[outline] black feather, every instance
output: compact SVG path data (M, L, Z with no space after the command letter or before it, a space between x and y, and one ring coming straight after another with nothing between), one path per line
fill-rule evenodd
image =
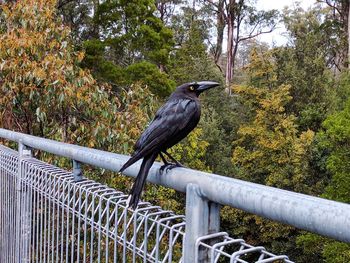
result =
M145 156L143 160L138 174L136 178L135 179L133 186L130 192L129 202L128 206L134 208L132 209L136 209L138 203L147 177L149 171L157 156L157 152L152 154L148 156Z
M143 158L140 169L130 193L129 202L129 207L131 206L135 209L139 200L146 179L149 171L156 158L160 152L164 152L187 136L196 126L199 122L201 111L201 107L198 96L202 91L218 85L218 83L205 81L201 82L186 83L178 87L174 93L170 96L168 100L157 112L155 117L142 134L136 143L134 149L135 150L130 159L124 164L120 170L121 173L127 168L139 160Z

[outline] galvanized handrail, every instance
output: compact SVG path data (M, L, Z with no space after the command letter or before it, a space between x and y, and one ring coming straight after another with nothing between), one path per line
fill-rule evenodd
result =
M82 178L79 162L73 163L73 171L68 171L32 157L30 148L19 142L18 152L0 144L0 262L14 263L27 262L115 262L135 262L166 263L178 262L182 263L227 262L244 263L253 262L257 263L282 261L286 263L294 263L285 255L274 255L261 246L253 246L240 239L231 238L226 232L218 232L219 205L210 203L200 197L197 185L189 184L187 194L186 207L190 208L185 217L146 202L140 201L136 210L126 209L128 195L92 180Z
M198 185L202 196L212 201L223 205L227 205L274 220L345 242L350 242L350 205L342 203L293 192L217 175L184 168L179 168L171 170L165 175L159 173L160 163L155 163L149 173L148 181L152 183L169 187L182 192L186 192L187 185L191 183ZM0 129L0 137L17 142L21 140L24 145L65 157L84 163L113 171L118 171L124 163L128 160L128 156L88 148L36 137L3 129ZM139 163L125 170L125 174L129 176L135 177L139 169Z
M346 242L350 242L350 205L293 192L208 173L184 168L173 169L164 174L159 174L160 163L155 163L151 169L147 181L172 188L178 191L192 193L187 202L195 203L198 210L186 210L186 221L196 220L198 216L211 216L213 220L208 220L208 224L203 227L197 226L193 228L194 239L209 233L211 228L218 230L218 209L217 204L228 205L245 211L322 235ZM128 159L128 156L88 148L54 141L3 129L0 129L0 137L9 140L19 142L26 146L69 158L78 162L87 164L117 172ZM139 162L125 170L126 175L136 177L139 167ZM192 239L186 242L194 243Z

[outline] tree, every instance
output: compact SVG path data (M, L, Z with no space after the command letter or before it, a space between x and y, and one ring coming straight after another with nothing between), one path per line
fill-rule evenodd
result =
M288 92L289 86L281 86L275 90L259 89L248 87L241 88L236 87L235 92L244 96L252 96L252 103L257 103L256 115L252 123L241 126L238 132L241 138L235 142L236 147L233 156L233 162L238 165L244 179L287 189L306 192L305 185L307 182L305 167L308 165L304 161L313 137L313 132L309 131L298 136L294 116L285 114L285 110L284 106L290 98Z
M96 8L99 0L58 0L56 6L59 14L62 18L65 25L71 29L71 34L76 44L82 45L81 44L82 41L89 39L92 37L96 37L98 33L96 26L93 21L91 14L96 12Z
M157 6L162 10L157 10L154 2L150 0L134 1L112 0L112 1L80 0L76 1L60 0L57 4L58 12L63 18L64 23L72 28L73 35L77 48L85 48L86 56L82 63L83 67L91 69L94 76L99 81L108 81L114 88L121 87L126 88L136 81L140 81L151 89L153 93L162 96L167 96L175 86L174 82L170 80L166 72L166 66L168 61L169 53L173 46L173 39L172 32L157 15L165 20L169 19L167 12L172 11L173 1L158 1Z
M165 25L169 25L171 24L171 20L175 13L176 7L184 2L183 0L156 0L156 5L159 15L159 17L161 20Z
M349 192L350 194L350 179L349 174L350 168L348 160L350 159L350 152L347 146L350 140L350 124L349 120L350 112L350 99L348 98L343 109L327 117L323 124L325 131L323 135L324 137L324 146L330 149L331 153L327 161L327 169L332 173L332 178L323 195L326 198L343 202L350 203Z
M74 50L68 28L62 25L60 20L55 14L55 1L34 0L26 1L22 0L12 4L3 5L3 18L6 22L6 29L0 36L1 43L0 50L0 76L2 80L0 91L0 126L43 137L94 147L121 152L127 152L144 125L148 121L154 106L154 100L151 94L137 85L131 87L129 93L120 89L117 95L108 85L98 85L89 72L80 68L79 64L85 54Z
M321 197L346 203L350 203L350 179L349 175L350 171L350 152L348 146L350 142L350 100L348 96L347 101L342 109L328 116L326 120L322 123L325 130L319 133L321 147L329 151L329 155L326 161L326 166L331 176L330 181ZM313 257L316 252L320 254L325 261L331 263L338 263L350 261L350 246L347 244L318 236L314 234L302 234L298 239L298 245L304 249L306 255ZM347 79L347 86L349 85L349 81Z
M277 18L278 14L276 10L266 11L258 11L254 6L254 2L251 3L245 0L220 0L216 1L210 0L205 0L206 3L209 4L216 15L217 41L214 51L214 58L218 66L219 59L222 52L222 47L224 38L223 36L225 27L227 27L227 50L226 55L225 82L226 88L229 94L231 94L230 86L232 82L235 66L235 60L239 44L244 41L255 37L262 34L272 32L276 24L275 19Z
M331 28L325 28L322 23L322 9L317 7L308 11L304 11L299 7L293 10L285 10L283 18L289 35L289 41L288 46L274 49L274 58L276 62L276 66L277 80L279 85L284 84L290 85L290 93L292 98L286 106L286 111L296 116L299 131L305 131L309 129L314 131L318 131L332 104L332 83L333 79L329 69L333 64L334 40L331 36L332 32Z
M313 193L314 181L309 176L309 169L308 156L314 133L310 130L300 133L297 128L295 116L286 112L286 107L291 99L289 92L290 86L277 84L276 65L271 51L261 54L253 50L250 63L247 69L248 80L246 85L235 86L234 91L239 97L246 110L245 122L241 124L238 130L238 137L234 142L234 148L232 156L232 161L236 168L236 177L245 180L299 192ZM300 251L295 249L295 241L298 231L292 227L283 225L252 215L247 214L241 211L226 208L223 213L224 225L228 224L229 217L231 220L231 228L235 235L245 236L252 243L265 245L277 253L286 253L292 258L297 256Z
M238 86L234 88L235 92L240 96L248 107L251 117L251 121L241 126L238 131L240 137L235 143L236 146L233 155L233 163L238 166L244 178L249 180L282 188L306 192L305 184L307 184L305 167L308 167L305 157L313 138L313 131L308 131L299 135L295 122L296 120L294 116L286 113L285 107L291 99L289 92L290 87L285 85L276 86L276 77L273 62L270 58L265 55L260 55L253 51L250 65L248 70L250 86L242 87Z
M136 81L140 81L148 86L155 94L163 96L168 95L174 87L174 83L170 81L167 75L163 70L168 61L169 52L173 45L172 36L172 31L165 26L160 19L155 16L156 9L153 1L149 0L135 1L129 1L115 0L113 1L106 1L98 5L94 17L94 22L98 27L98 33L96 37L86 42L85 46L87 54L87 60L84 61L84 66L91 68L96 76L101 76L106 80L118 86L125 87ZM136 74L146 71L142 75Z
M330 15L329 13L325 22L325 26L329 26L333 27L334 31L337 35L338 42L339 46L339 51L337 51L337 66L340 71L343 68L350 68L350 52L349 54L350 48L350 2L347 0L318 0L319 3L324 3L328 5L331 9Z
M212 60L207 53L207 47L205 43L208 33L208 29L204 20L197 11L196 11L191 8L183 8L183 14L174 17L172 26L178 28L181 34L176 37L177 42L180 44L178 48L173 51L168 68L169 74L176 83L182 83L205 79L208 80L214 80L221 81L221 74L216 67Z

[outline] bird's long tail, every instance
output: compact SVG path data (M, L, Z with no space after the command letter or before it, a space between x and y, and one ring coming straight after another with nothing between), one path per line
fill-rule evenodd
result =
M136 162L141 158L143 157L139 156L139 154L135 154L137 155L132 156L122 167L119 171L119 172L123 172L124 170Z
M149 171L157 156L156 152L151 154L146 156L145 156L143 160L138 174L135 180L131 190L130 193L128 200L128 207L133 207L131 208L136 209L138 203L140 198L141 194L143 188Z

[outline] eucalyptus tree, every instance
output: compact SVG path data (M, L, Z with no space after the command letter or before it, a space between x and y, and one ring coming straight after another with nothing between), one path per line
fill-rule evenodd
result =
M350 68L350 2L347 0L318 0L317 2L326 4L330 9L330 11L327 15L325 23L325 26L330 26L333 28L334 32L337 36L339 46L339 50L337 53L336 61L336 65L340 71L344 68Z
M226 58L225 69L222 69L225 75L225 81L227 92L231 94L230 84L232 83L235 66L235 61L239 45L243 42L263 34L272 32L276 26L277 21L279 17L277 10L263 11L256 9L256 1L242 0L203 0L204 3L209 6L216 18L216 29L217 33L216 44L213 49L213 54L215 61L219 67L221 67L219 61L223 54L223 43L226 41L227 50L225 54ZM226 38L223 36L226 28Z

